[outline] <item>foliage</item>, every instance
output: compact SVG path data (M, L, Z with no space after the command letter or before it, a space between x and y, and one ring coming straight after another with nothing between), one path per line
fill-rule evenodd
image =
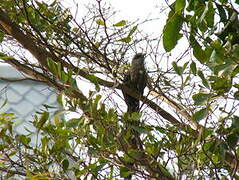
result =
M117 13L101 1L96 2L88 7L88 14L82 18L72 15L69 9L65 8L57 1L50 3L35 1L20 1L6 0L0 4L0 39L2 43L0 59L37 80L43 82L59 91L58 101L62 109L53 110L49 106L34 116L33 124L37 130L37 139L35 143L33 136L35 131L29 130L29 134L16 134L13 130L14 114L0 113L0 169L3 179L16 176L28 179L116 179L125 178L132 174L134 179L217 179L238 178L238 161L239 115L237 111L239 105L238 101L239 87L238 83L239 41L238 1L233 2L225 0L176 0L172 4L168 4L168 14L162 34L162 49L159 38L151 37L143 33L140 27L144 24L152 21L129 23L126 18L118 21L113 20ZM149 54L148 59L149 82L146 97L136 97L135 93L122 84L123 77L128 68L128 60L132 57L134 50L139 51L142 47ZM119 92L123 89L133 97L140 99L143 105L141 113L125 113L125 108L122 108L122 96ZM143 151L134 148L129 144L132 130L139 132L139 143L143 147ZM127 126L129 121L140 121L138 126ZM189 45L179 53L174 51L182 45ZM90 89L88 95L84 82L85 80ZM75 117L64 118L70 113L75 113ZM34 60L29 60L29 52ZM129 165L135 163L133 167Z

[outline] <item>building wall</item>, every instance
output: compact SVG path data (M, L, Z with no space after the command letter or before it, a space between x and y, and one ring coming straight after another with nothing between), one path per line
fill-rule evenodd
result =
M0 78L4 78L8 79L11 81L2 80L0 79L0 106L7 98L7 104L0 110L0 114L2 112L15 113L16 117L15 124L15 130L19 133L23 134L27 133L26 128L33 130L32 124L28 122L33 120L33 116L37 110L38 111L43 108L42 104L45 104L57 107L56 98L56 94L54 90L43 83L38 82L30 80L20 80L27 77L10 66L4 66L0 65Z

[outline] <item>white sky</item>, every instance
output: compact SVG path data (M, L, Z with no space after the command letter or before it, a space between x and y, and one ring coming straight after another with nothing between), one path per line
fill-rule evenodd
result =
M155 7L159 5L160 0L149 0L145 1L133 0L101 0L102 5L103 4L105 3L109 3L116 9L114 10L118 10L122 11L122 15L125 15L125 17L135 18L146 17ZM66 4L73 4L72 2L78 3L80 5L91 3L97 3L97 0L62 0L62 3ZM164 0L160 2L163 3L164 1Z
M112 7L114 11L118 11L115 18L117 23L117 21L124 20L132 22L137 20L142 21L146 19L153 18L157 18L162 17L162 14L160 14L162 6L163 4L165 7L165 1L159 0L146 0L148 1L141 0L143 1L135 0L101 0L102 7L104 7L104 4L111 4ZM75 3L79 4L78 5L78 11L79 15L83 15L84 16L86 8L85 10L84 5L87 4L97 4L97 0L62 0L61 3L68 8L69 6L73 13L75 8ZM162 32L162 28L165 23L166 17L165 15L159 23L159 21L151 22L147 25L149 26L144 26L144 30L148 32L149 33L159 31L157 32Z
M116 8L114 9L119 9L122 13L123 16L128 17L134 19L141 18L143 19L147 17L158 4L159 1L157 0L149 0L145 1L133 0L105 0L105 2L109 2ZM104 0L102 0L103 3Z

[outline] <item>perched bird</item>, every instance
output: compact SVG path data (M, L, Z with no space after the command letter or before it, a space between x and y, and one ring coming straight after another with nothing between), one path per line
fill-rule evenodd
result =
M144 91L145 86L146 88L147 79L147 75L146 70L144 65L145 55L146 54L138 53L133 58L131 64L131 66L127 74L124 79L124 84L128 87L135 91L140 96L142 96ZM131 113L134 112L139 112L139 99L137 99L129 95L125 92L123 91L124 98L128 108L127 112Z
M147 80L147 75L146 70L144 65L145 55L146 54L139 53L134 56L132 60L130 69L129 70L124 79L124 83L128 88L132 89L134 93L137 93L138 97L143 96L143 93L146 86ZM137 121L133 120L129 118L128 122L126 122L126 131L130 130L131 137L128 138L127 142L128 146L129 144L128 149L142 150L143 149L142 144L140 138L140 134L131 127L135 127L139 126L139 120ZM133 97L123 90L122 90L126 104L127 104L127 113L129 113L129 115L134 112L139 112L140 110L140 105L139 107L140 102L138 98ZM130 169L134 167L134 163L127 163L127 167L130 167ZM127 180L131 180L132 176L132 173L125 178Z

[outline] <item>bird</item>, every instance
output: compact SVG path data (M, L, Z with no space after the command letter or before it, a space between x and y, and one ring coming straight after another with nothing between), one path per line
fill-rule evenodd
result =
M145 58L145 54L141 53L138 53L133 57L130 68L123 81L126 86L131 89L135 91L135 93L137 93L139 97L142 96L147 83L147 76L146 69L144 63ZM139 112L139 99L135 98L128 94L123 90L123 93L125 101L127 105L127 111L128 113Z
M139 97L143 96L143 93L147 83L147 74L144 62L145 60L145 54L141 53L137 53L133 58L131 64L131 65L123 81L123 84L129 88L135 93L137 94L137 97ZM130 118L133 112L139 113L140 111L140 100L137 98L130 96L123 88L122 91L124 98L125 102L127 105L127 112L129 115L129 119L127 123L126 121L126 131L129 130L131 135L131 137L129 137L127 141L129 145L128 149L142 150L143 149L142 144L140 138L140 133L133 129L132 127L138 127L140 123L138 119L137 121L130 119ZM128 180L131 180L133 174L131 173L124 179ZM135 163L126 163L128 167L133 168Z

